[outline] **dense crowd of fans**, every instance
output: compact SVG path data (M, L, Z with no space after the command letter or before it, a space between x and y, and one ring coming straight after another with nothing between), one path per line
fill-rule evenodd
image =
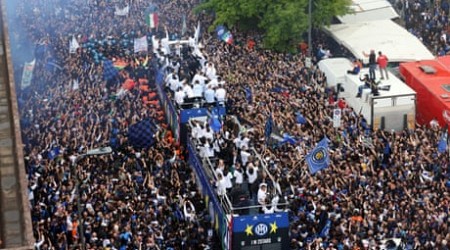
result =
M126 78L149 83L149 90L154 91L154 76L152 66L167 64L159 50L147 57L133 53L128 41L143 35L163 37L164 33L148 28L145 23L146 2L137 0L131 2L129 16L114 16L115 6L107 1L46 1L20 1L16 10L17 18L27 29L26 39L40 44L32 86L18 93L34 230L37 249L68 249L80 243L83 233L88 249L219 249L213 242L214 233L193 173L186 162L183 147L175 143L163 118L164 112L157 102L142 102L143 90L136 86L118 97L120 86ZM168 74L179 73L166 78L167 87L175 92L173 96L181 106L187 98L177 98L176 91L189 92L188 100L199 98L211 104L218 99L217 90L224 87L228 114L219 133L211 133L207 124L199 124L200 129L191 134L202 141L203 155L215 157L215 172L237 186L248 184L243 190L256 202L263 205L271 203L259 191L268 185L281 193L281 199L289 201L291 249L368 249L378 246L383 239L398 238L410 249L450 249L448 156L437 151L437 145L442 132L439 126L418 126L413 130L390 132L370 129L365 119L341 100L336 100L334 91L326 87L326 78L316 67L305 68L305 53L283 54L262 50L260 38L255 34L233 32L234 44L224 43L206 32L202 32L203 58L198 71L180 73L177 64L182 68L183 60L171 58ZM444 0L435 8L426 7L419 1L402 1L407 27L418 34L427 45L436 45L436 54L447 47L446 35L448 3ZM203 12L197 16L189 12L197 2L184 0L154 1L160 17L160 27L166 27L171 39L180 34L182 27L181 17L186 14L187 27L194 27L199 19L206 28L212 18ZM159 125L155 146L139 151L130 146L126 136L129 125L149 117ZM331 165L312 177L304 157L325 135L330 141ZM101 60L114 57L129 63L115 81L104 81ZM113 154L79 158L86 150L114 144ZM342 127L333 129L331 117L334 108L342 108ZM269 116L273 117L273 133L280 137L267 140L264 127ZM79 39L81 47L76 54L69 54L69 42L73 35ZM77 207L77 177L80 183L81 208ZM320 234L327 221L331 221L331 231L325 235ZM218 188L230 189L230 183L215 183ZM266 162L270 177L261 167L262 158ZM208 89L215 90L214 98L205 96ZM202 84L201 93L194 91L196 84ZM79 223L83 223L84 232L79 232Z
M24 90L19 94L29 187L29 195L37 249L69 249L81 244L83 235L87 249L199 249L214 248L212 225L205 210L204 200L197 188L196 179L167 128L164 119L164 112L155 97L154 70L151 66L157 58L152 55L134 54L131 40L144 35L157 35L145 25L144 9L148 7L143 1L133 1L128 16L114 16L115 4L104 1L73 1L50 1L22 2L17 5L17 20L27 27L27 35L20 39L29 39L38 44L35 54L37 59L32 86ZM135 149L128 143L127 134L129 125L148 118L155 122L159 128L155 136L156 143L148 149ZM102 61L114 59L126 62L126 66L115 79L104 80ZM170 3L164 4L157 2L162 24L175 33L179 23L171 23L172 8L181 13L184 9L176 8ZM80 157L87 150L112 145L112 154ZM74 35L81 46L75 54L69 54L69 43ZM122 83L129 78L137 85L124 91ZM187 1L181 1L189 10L194 7ZM81 207L77 207L77 194L81 201ZM76 186L78 177L80 182L78 195ZM79 223L83 223L84 232L80 232ZM140 87L148 81L148 88Z
M449 23L448 17L450 8L450 3L446 0L437 1L401 0L397 0L395 6L400 13L406 29L417 37L435 54L441 56L445 55L450 51L448 31Z

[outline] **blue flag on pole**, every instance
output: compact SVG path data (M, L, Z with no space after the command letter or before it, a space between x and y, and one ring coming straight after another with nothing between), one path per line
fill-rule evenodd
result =
M444 153L447 149L447 138L448 136L447 132L444 132L441 136L440 140L439 140L437 148L439 153Z
M327 219L326 223L321 232L320 235L321 238L327 238L329 234L331 227L331 220L329 219Z
M264 130L266 141L266 143L269 139L273 129L273 121L272 114L270 113L265 125L265 130Z
M329 151L328 140L325 136L310 153L306 156L306 160L310 170L311 174L314 174L319 171L323 169L328 167L330 159L329 158Z
M48 157L50 160L54 160L60 153L60 149L59 146L55 146L57 147L53 147L48 153Z
M252 92L250 87L246 87L245 90L246 99L248 103L252 103L253 96L252 98Z
M157 128L153 122L149 119L145 119L130 126L128 130L128 141L131 146L138 149L151 147L155 142L154 138L154 134L157 132Z
M385 143L385 147L383 151L383 154L389 156L391 153L391 148L389 143L386 139Z
M299 112L297 112L296 115L297 115L296 117L296 121L298 124L302 124L302 125L307 123L307 121L305 117Z
M296 138L292 136L287 133L284 133L283 136L283 140L278 144L280 145L284 145L282 144L288 143L292 145L295 145L297 142Z
M103 78L106 80L110 80L114 78L118 75L119 72L118 71L114 66L112 62L113 61L106 59L108 60L104 60L103 65Z

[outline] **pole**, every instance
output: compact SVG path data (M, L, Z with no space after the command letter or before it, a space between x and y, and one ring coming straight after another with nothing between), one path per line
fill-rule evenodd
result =
M108 154L112 153L112 148L110 147L100 147L102 148L97 148L89 150L88 150L86 154L84 154L77 156L75 160L72 164L72 173L74 178L75 176L75 181L77 201L77 214L79 222L79 234L81 247L79 248L82 250L86 250L86 245L84 233L84 222L81 211L82 210L81 206L80 181L81 176L80 176L79 172L77 172L78 161L83 158L87 156Z
M79 223L79 231L80 229L79 236L80 236L81 248L82 250L86 250L86 246L84 234L84 222L81 211L81 206L80 187L80 178L79 174L76 174L76 185L77 203L77 211Z
M311 36L312 28L312 0L309 0L308 9L308 57L312 58L312 40Z

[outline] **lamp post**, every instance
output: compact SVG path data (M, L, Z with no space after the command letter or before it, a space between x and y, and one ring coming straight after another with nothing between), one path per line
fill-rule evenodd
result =
M75 177L75 184L77 200L77 213L79 220L79 233L80 237L81 247L82 250L86 250L86 244L84 234L84 222L82 218L81 207L80 186L80 178L79 174L76 173L76 168L78 161L87 156L102 155L108 154L112 153L112 148L108 146L109 147L104 147L92 149L87 151L87 153L79 155L76 157L72 164L72 172Z
M312 28L312 0L309 0L308 7L308 56L311 57L312 57L312 40L311 36Z
M312 28L312 0L309 0L308 7L308 52L306 56L305 65L306 67L311 68L312 64L312 34L311 36Z

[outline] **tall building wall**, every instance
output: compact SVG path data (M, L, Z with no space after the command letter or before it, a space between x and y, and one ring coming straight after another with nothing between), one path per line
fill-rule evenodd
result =
M15 89L7 22L5 4L7 0L0 0L0 104L0 249L6 248L11 249L32 249L34 242L28 196L27 180L25 171L18 107Z

